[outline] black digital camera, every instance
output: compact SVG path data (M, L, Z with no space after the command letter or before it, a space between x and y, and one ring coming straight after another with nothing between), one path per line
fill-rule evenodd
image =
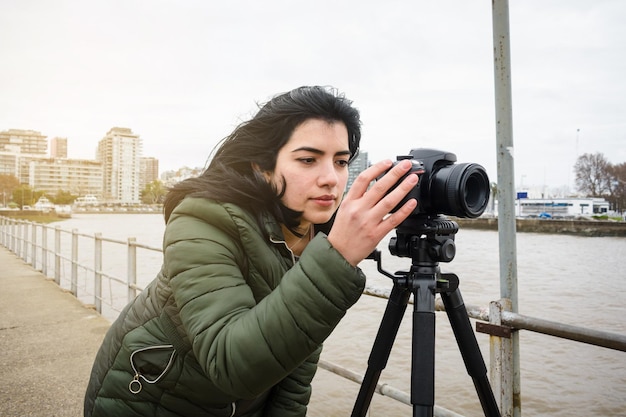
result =
M411 198L415 198L419 203L411 216L423 214L430 215L441 214L455 216L461 218L475 218L481 215L488 205L490 193L490 185L488 176L485 169L481 165L474 163L465 163L455 164L457 159L455 154L438 150L421 148L411 150L409 155L398 156L394 166L400 161L408 159L413 165L411 169L398 183L411 173L416 173L419 177L419 181L415 188L398 204L398 208Z

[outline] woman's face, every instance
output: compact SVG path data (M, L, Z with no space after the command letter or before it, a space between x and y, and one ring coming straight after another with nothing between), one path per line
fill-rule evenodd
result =
M278 190L282 189L282 178L286 183L286 191L282 198L282 203L289 208L303 213L300 224L301 230L306 231L310 224L320 224L329 221L341 202L348 178L348 163L350 156L347 128L343 122L338 121L330 122L319 119L308 119L297 127L286 144L279 150L274 172L268 176Z

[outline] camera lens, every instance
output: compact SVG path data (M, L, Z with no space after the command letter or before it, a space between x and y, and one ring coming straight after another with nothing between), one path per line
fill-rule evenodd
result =
M430 191L432 208L437 212L454 216L473 218L480 216L486 208L489 200L490 188L488 177L484 168L478 164L470 163L459 164L446 166L437 171L431 178Z

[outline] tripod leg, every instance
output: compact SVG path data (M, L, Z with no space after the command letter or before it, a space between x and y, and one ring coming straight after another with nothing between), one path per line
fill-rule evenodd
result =
M456 288L451 292L441 292L442 299L468 373L472 378L485 416L490 417L500 417L501 415L487 376L487 370L477 341L474 333L460 292L458 288L458 277L453 274L442 274L443 277L454 283L451 287Z
M413 294L414 298L412 355L411 388L411 402L413 406L413 417L432 417L435 397L435 287L436 283L434 275L423 275L417 277L414 281Z
M403 288L397 285L394 280L394 285L391 292L386 309L384 314L368 360L368 366L358 395L351 416L354 417L365 417L382 371L386 366L388 358L409 300L410 292L407 288Z

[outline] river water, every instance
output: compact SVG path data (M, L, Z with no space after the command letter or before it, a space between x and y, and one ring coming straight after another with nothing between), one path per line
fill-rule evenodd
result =
M626 239L622 238L517 233L517 249L519 312L524 315L622 334L626 333ZM626 416L626 354L621 352L522 331L520 338L522 416ZM461 229L456 236L456 256L452 262L440 264L442 272L454 272L460 277L460 287L465 303L486 307L490 301L500 299L497 232ZM362 374L366 371L368 357L386 305L386 300L364 295L349 312L325 344L324 359ZM467 416L483 416L471 378L467 374L445 312L436 314L436 404ZM102 233L104 237L122 240L132 237L149 246L160 247L164 228L162 216L157 214L78 214L58 224L63 230L75 229L84 234ZM321 369L314 379L314 392L309 409L309 416L349 416L360 386ZM410 393L412 328L412 306L408 306L387 365L379 380ZM412 415L411 407L376 395L369 409L371 416L393 416ZM139 285L143 286L153 278L160 265L161 253L151 252L139 260ZM379 247L383 254L383 268L391 272L409 269L410 259L390 256L385 239ZM366 260L360 265L368 277L368 285L391 289L392 281L378 273L373 261ZM125 252L119 252L121 245L108 244L105 248L104 265L125 269ZM485 362L489 361L488 335L476 333Z

